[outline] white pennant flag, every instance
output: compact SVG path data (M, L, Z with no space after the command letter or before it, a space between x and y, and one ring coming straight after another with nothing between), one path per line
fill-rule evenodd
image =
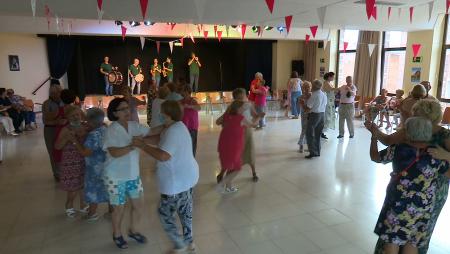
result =
M317 13L319 18L319 21L321 26L322 29L324 24L326 12L327 7L325 6L323 7L321 7L317 9Z
M144 49L145 41L145 37L141 36L140 37L141 47L142 51Z
M173 46L174 42L172 41L169 42L169 45L171 54L173 51Z
M68 22L67 26L68 24L67 32L68 30L68 35L70 36L71 35L72 25L72 21L71 21L69 22Z
M33 16L34 17L35 17L36 9L36 0L31 0L31 5Z
M326 50L328 43L329 42L327 38L326 40L323 40L324 47L322 48L325 50Z
M97 8L98 18L99 25L101 22L103 17L104 11Z
M432 16L434 5L434 1L432 1L428 3L429 9L429 15L428 22L430 22Z
M375 48L376 44L366 44L368 45L369 57L371 57Z
M55 21L56 27L57 35L59 35L60 25L60 21L58 16L56 14L55 17Z

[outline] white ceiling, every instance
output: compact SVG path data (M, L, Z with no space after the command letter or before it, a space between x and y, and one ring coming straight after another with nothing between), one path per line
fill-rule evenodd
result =
M147 19L158 22L194 23L213 24L226 24L230 25L245 23L251 25L283 25L285 15L294 15L292 26L300 28L318 24L317 8L328 5L324 28L331 28L373 30L402 30L406 31L428 29L433 28L437 16L445 13L445 0L436 0L432 20L428 21L428 0L384 0L399 6L393 7L390 21L387 17L387 5L378 5L378 21L367 21L364 4L354 3L358 0L275 0L275 6L273 14L269 13L265 0L149 0ZM44 5L48 4L52 12L66 19L97 19L97 0L37 0L36 16L45 17ZM104 20L142 20L139 0L103 0ZM0 16L32 16L30 0L1 0L0 9ZM416 6L413 23L409 22L409 6ZM403 8L399 17L397 7ZM29 27L32 33L33 26Z

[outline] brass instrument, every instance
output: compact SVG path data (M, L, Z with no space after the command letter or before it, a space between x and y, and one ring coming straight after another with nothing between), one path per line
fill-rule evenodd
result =
M163 77L167 77L167 69L166 71L167 67L167 65L166 67L167 62L163 62L163 68L162 73Z

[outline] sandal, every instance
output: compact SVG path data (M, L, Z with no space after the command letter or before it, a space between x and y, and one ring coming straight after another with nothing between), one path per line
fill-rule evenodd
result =
M113 240L117 247L121 249L126 249L128 248L128 244L127 243L124 239L123 236L115 237L113 235Z
M129 237L133 239L137 242L141 244L143 244L147 242L147 238L141 234L139 233L132 233L131 230L128 234Z
M66 216L70 218L74 218L76 215L76 210L73 208L69 208L65 210Z

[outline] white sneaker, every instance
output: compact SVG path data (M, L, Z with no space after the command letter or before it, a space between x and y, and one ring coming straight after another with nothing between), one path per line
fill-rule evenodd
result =
M76 210L73 208L69 208L65 210L66 216L70 218L75 218L76 214Z
M229 194L237 192L239 189L237 187L233 186L228 188L226 187L225 187L222 193L223 194Z

